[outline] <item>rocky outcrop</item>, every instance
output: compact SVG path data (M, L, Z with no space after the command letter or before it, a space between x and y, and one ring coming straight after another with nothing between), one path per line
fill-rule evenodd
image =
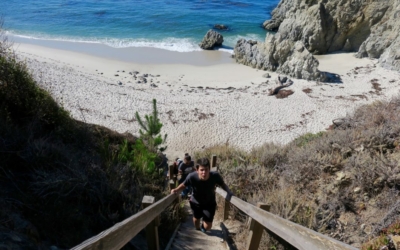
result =
M217 46L221 46L223 42L223 36L217 32L213 30L209 30L204 37L202 41L199 45L202 49L209 50L210 50Z
M247 41L243 39L239 39L234 49L235 58L236 62L260 69L274 71L301 79L325 81L326 79L326 75L318 70L318 62L304 46L301 42L296 42L289 40L282 40L279 35L271 35L267 37L265 44L253 41Z
M379 58L379 62L383 67L395 70L400 70L400 39L398 35L400 31L400 0L388 0L384 1L378 0L353 1L339 0L322 1L320 0L296 0L290 1L282 0L273 12L271 20L264 22L264 27L269 30L277 32L281 39L288 40L295 42L299 41L303 43L306 49L313 54L323 54L336 51L345 51L358 52L356 57L362 57Z
M379 62L381 66L388 69L400 71L400 37L397 37L395 41L389 46L379 58Z
M358 52L357 57L379 58L380 65L386 68L393 70L400 70L400 36L399 38L400 30L400 1L396 0L392 5L388 7L382 19L374 25L371 29L371 33L367 39L362 43Z
M228 30L229 29L228 26L227 26L223 24L216 24L212 27L215 29L220 30Z
M272 31L276 31L278 30L279 26L283 21L285 17L285 13L288 11L288 7L290 7L291 6L284 1L282 1L278 4L277 8L274 9L272 13L272 18L269 20L267 20L263 23L263 27L268 30Z

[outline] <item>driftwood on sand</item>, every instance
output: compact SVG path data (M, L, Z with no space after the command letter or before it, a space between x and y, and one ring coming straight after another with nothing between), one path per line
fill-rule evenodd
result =
M279 91L284 88L291 86L293 83L294 82L290 79L287 79L285 76L284 78L278 77L279 78L275 81L280 85L270 90L269 95L270 96L278 94Z

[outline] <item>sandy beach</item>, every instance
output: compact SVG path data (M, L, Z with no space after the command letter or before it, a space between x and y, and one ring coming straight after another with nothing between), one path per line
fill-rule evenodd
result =
M344 116L360 105L370 103L376 100L387 100L400 93L400 73L383 69L376 65L376 61L367 59L356 59L352 53L335 54L316 57L320 62L320 70L340 75L341 83L328 84L311 81L292 79L294 84L287 88L295 93L282 100L268 94L270 89L276 87L277 73L269 72L271 78L262 77L266 72L235 63L228 52L220 51L200 51L183 53L151 48L131 48L117 49L98 44L86 44L26 39L14 39L14 49L27 63L39 85L48 90L57 101L71 113L72 117L90 123L102 125L120 132L128 132L138 136L139 127L134 115L137 110L142 115L151 113L151 100L156 97L164 132L168 134L168 149L167 154L171 157L214 145L228 143L245 150L250 150L267 142L284 144L305 133L314 133L325 130L333 120ZM143 83L141 76L145 78L148 83ZM134 79L134 71L139 72Z

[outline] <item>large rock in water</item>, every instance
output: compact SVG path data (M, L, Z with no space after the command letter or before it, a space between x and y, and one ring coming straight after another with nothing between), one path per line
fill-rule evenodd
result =
M327 78L326 74L318 70L319 63L308 50L304 47L303 43L299 41L295 42L290 40L281 40L279 36L269 35L267 38L265 43L261 43L252 41L247 41L244 39L239 39L234 49L234 53L236 62L260 69L274 71L301 79L325 81Z
M223 42L223 36L217 32L213 30L210 29L206 34L203 39L202 41L199 45L201 48L206 50L210 50L217 46L221 46Z
M223 24L216 24L212 27L215 29L222 30L228 30L229 29L228 26L227 26Z
M295 42L301 41L307 50L313 54L323 54L336 51L343 51L358 52L356 57L362 57L379 58L380 65L386 68L396 70L400 70L400 36L399 38L400 27L400 1L396 0L371 0L361 1L339 0L319 1L321 0L300 0L286 1L282 0L273 12L271 20L266 21L263 25L266 29L277 32L281 39Z

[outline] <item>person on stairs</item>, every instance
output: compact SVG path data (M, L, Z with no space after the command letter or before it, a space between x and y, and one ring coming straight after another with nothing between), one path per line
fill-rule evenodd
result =
M200 230L204 233L212 228L212 224L217 204L216 205L215 187L218 186L225 190L228 195L228 201L233 194L229 188L224 182L223 179L219 173L210 171L210 161L206 158L202 158L197 161L196 172L190 173L182 183L176 188L171 190L171 194L175 194L185 189L186 187L191 186L193 190L193 193L190 199L190 205L193 212L193 222L196 229ZM202 218L203 222L199 223Z
M182 176L181 177L178 181L178 184L180 184L184 182L189 174L194 171L194 162L191 160L191 156L187 153L186 152L183 162L179 165L178 169L178 173ZM190 187L186 187L182 192L181 194L182 198L187 198L188 195L191 190L191 188Z

